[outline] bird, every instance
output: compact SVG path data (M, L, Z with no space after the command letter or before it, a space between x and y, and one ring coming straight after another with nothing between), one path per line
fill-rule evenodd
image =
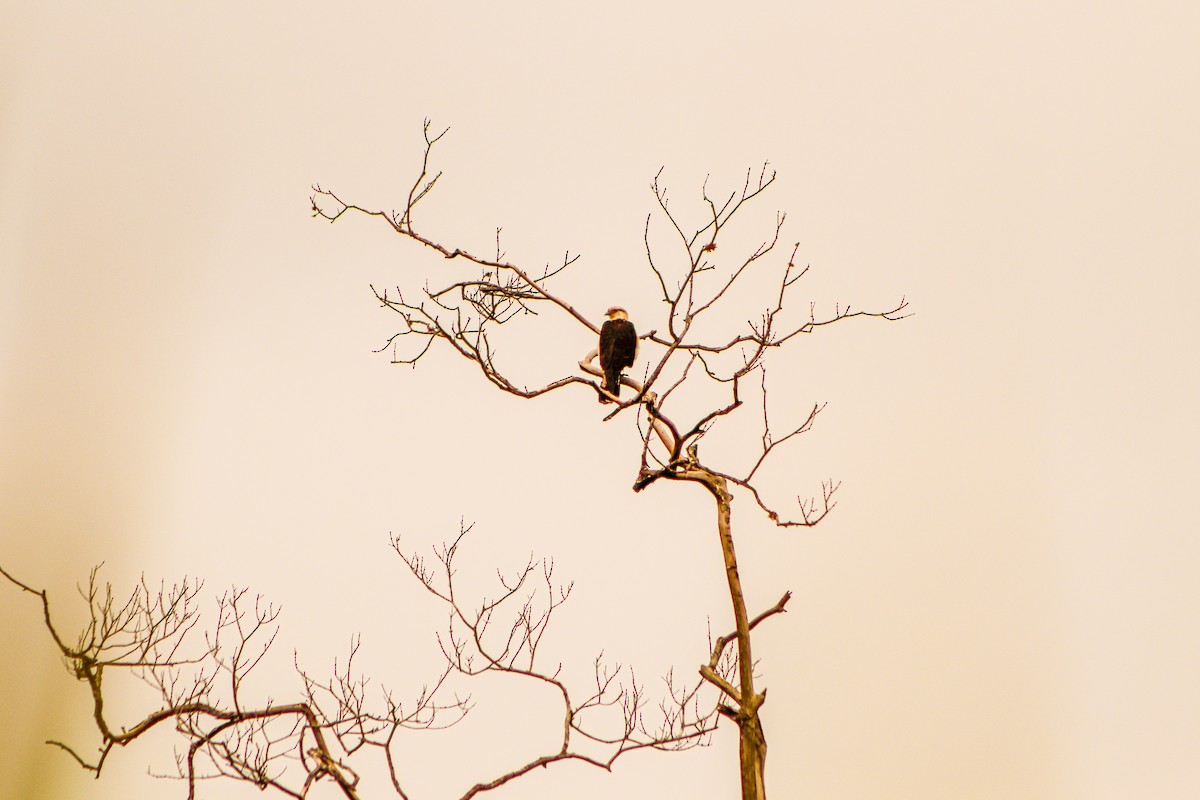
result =
M606 313L607 318L600 330L598 351L600 364L605 376L604 389L613 396L619 396L621 371L632 366L637 354L639 340L634 325L628 320L628 314L624 308L613 306ZM602 395L598 398L601 403L609 402L608 398Z

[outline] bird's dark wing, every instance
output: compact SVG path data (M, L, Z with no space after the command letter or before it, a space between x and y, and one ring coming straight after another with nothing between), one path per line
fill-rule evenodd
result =
M616 320L607 320L602 325L600 332L598 353L600 365L602 369L607 368L608 364L612 362L614 347L618 338L616 327Z
M636 330L632 322L625 320L615 320L608 324L612 324L614 328L612 355L618 368L623 369L632 367L636 356L638 341Z

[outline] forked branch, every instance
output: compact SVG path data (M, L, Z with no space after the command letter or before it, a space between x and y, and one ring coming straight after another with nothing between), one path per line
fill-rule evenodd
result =
M435 547L431 557L405 550L396 536L392 546L419 583L449 610L448 623L437 639L449 669L468 677L492 673L510 675L546 686L561 705L562 726L557 748L528 761L494 779L474 785L463 796L463 800L498 787L533 770L562 761L578 761L607 770L625 753L644 749L677 750L703 745L716 724L716 706L701 694L701 683L677 686L671 673L663 678L667 691L654 709L644 687L630 669L597 656L592 665L593 680L589 687L571 686L563 674L563 663L547 661L542 652L543 639L554 615L571 595L573 584L558 584L553 578L554 560L529 557L521 567L511 572L497 571L497 588L493 595L467 600L456 579L463 545L473 526L463 525L454 541Z

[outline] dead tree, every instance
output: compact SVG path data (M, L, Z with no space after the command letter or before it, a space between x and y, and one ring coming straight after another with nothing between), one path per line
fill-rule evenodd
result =
M759 714L766 692L755 686L751 631L768 617L784 612L791 593L785 592L775 605L752 617L746 610L730 525L734 493L746 494L779 527L812 527L832 510L839 483L823 482L819 498L799 498L789 513L767 499L754 482L759 470L777 447L809 430L824 406L814 405L803 420L780 435L772 434L766 390L766 358L803 335L852 317L897 320L907 315L905 299L887 310L860 310L838 304L830 315L819 316L812 302L798 319L793 313L795 288L809 268L796 266L797 244L785 259L774 257L786 217L778 212L758 247L727 257L718 248L735 218L773 184L776 175L764 165L757 176L748 170L741 188L714 198L702 187L699 220L689 225L671 209L658 173L651 186L658 214L675 243L668 254L661 253L650 234L654 213L647 215L644 238L648 270L652 272L666 310L653 329L641 334L643 353L651 351L642 379L622 378L635 394L617 402L604 421L634 417L643 442L633 489L639 492L662 480L698 483L715 500L716 522L733 614L733 631L716 639L698 673L721 694L720 712L739 726L742 797L748 800L765 799L764 770L767 749ZM371 210L346 201L333 192L314 185L313 216L335 222L349 212L381 218L395 233L439 253L450 262L419 291L371 288L382 306L398 315L400 329L384 345L395 363L416 365L434 346L449 346L500 390L525 399L572 388L605 395L594 350L579 362L580 371L530 388L515 376L521 365L497 360L495 343L500 327L551 310L597 334L599 329L591 317L556 289L555 279L577 262L577 255L537 270L505 259L497 229L494 255L485 256L430 238L414 222L414 213L435 187L442 173L431 173L430 154L447 131L434 132L426 120L422 165L399 211ZM748 467L720 469L701 459L700 444L744 405L743 394L756 383L760 387L762 432ZM765 270L774 274L772 289L756 311L756 320L720 334L720 320L746 318L727 309L737 284ZM699 415L686 416L676 399L704 384L723 388L724 399ZM721 670L732 644L732 670ZM714 322L700 338L700 321Z

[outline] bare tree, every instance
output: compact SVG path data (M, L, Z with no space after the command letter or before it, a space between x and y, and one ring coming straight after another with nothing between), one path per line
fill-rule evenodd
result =
M812 303L796 318L793 294L809 268L796 266L797 245L784 259L776 255L786 216L778 212L759 245L730 258L716 255L735 219L773 184L774 172L748 171L740 188L715 198L701 188L698 221L687 224L672 210L658 174L651 183L656 211L647 216L644 233L646 264L666 312L640 340L650 355L640 376L620 378L634 392L622 399L606 393L594 349L578 362L579 371L530 387L516 376L529 364L499 360L496 341L502 326L545 319L546 310L597 335L599 327L556 289L556 279L579 261L577 254L537 270L506 260L497 228L494 255L484 257L428 237L415 226L414 212L436 186L441 173L431 173L430 154L447 131L434 132L426 121L421 169L400 211L368 210L314 186L313 215L334 222L351 212L382 218L394 232L444 256L450 264L417 291L371 288L381 305L398 316L399 330L382 346L396 363L416 365L435 347L450 347L500 390L525 399L572 388L616 402L604 407L605 421L631 420L642 441L631 488L638 493L663 480L697 483L713 498L732 614L731 631L710 641L693 684L666 674L662 693L652 696L629 668L594 659L589 682L575 686L543 652L544 632L572 589L554 581L552 560L531 558L516 571L497 570L498 586L474 598L454 577L469 527L428 556L391 544L419 584L446 609L446 626L437 640L445 665L422 689L404 702L384 685L373 691L354 665L359 640L328 678L318 679L293 660L299 684L288 704L252 694L246 679L263 662L277 636L279 609L240 588L217 596L212 623L200 624L201 585L193 580L155 588L143 581L122 601L92 573L82 592L89 618L72 645L63 636L46 594L0 569L10 583L40 600L47 629L70 671L89 687L100 744L94 756L61 742L51 742L98 776L114 746L129 746L151 730L172 726L180 738L173 776L185 782L190 799L201 780L226 778L302 799L316 784L332 784L347 798L361 797L374 769L397 796L406 800L406 777L393 758L399 731L452 726L472 709L472 698L454 693L454 682L489 673L503 673L548 689L561 705L561 734L554 748L466 789L461 799L475 797L553 763L576 761L607 769L623 754L644 749L677 750L705 744L723 715L738 726L742 798L765 799L766 742L759 716L766 690L756 686L751 634L762 622L785 611L791 592L752 617L746 608L730 524L734 494L745 494L779 527L812 527L833 510L838 483L824 481L818 497L800 498L788 510L766 496L755 482L768 456L812 427L823 406L815 405L781 434L772 431L767 389L767 357L822 326L853 318L903 319L905 300L887 310L867 311L839 305L822 317ZM757 408L762 423L746 463L721 469L701 459L700 446L707 436L743 436L728 422L745 404ZM114 674L141 680L156 692L156 706L125 725L114 725L104 703ZM744 325L727 329L725 321L747 317L735 304L744 284L765 285L770 289ZM362 765L366 753L377 753L376 767ZM672 243L664 253L659 228Z
M733 616L733 631L715 640L699 675L721 693L720 712L739 726L742 797L765 799L764 769L767 749L759 715L766 693L756 687L750 632L763 621L786 610L789 591L772 607L752 617L746 609L731 530L733 492L745 492L778 527L812 527L832 511L839 482L823 482L819 497L799 498L790 512L767 500L754 481L761 467L776 448L810 429L824 406L815 404L802 421L780 434L772 433L766 386L767 355L822 327L853 318L901 319L907 315L905 299L885 310L863 310L837 304L831 313L820 317L811 301L799 319L791 313L796 286L809 270L796 264L797 244L785 260L774 257L787 215L778 213L758 246L729 258L715 255L734 219L774 183L775 172L748 170L740 189L714 197L702 186L699 220L688 224L672 210L659 172L651 185L658 213L674 243L669 253L660 253L651 233L654 213L647 215L644 238L647 263L667 311L656 327L640 337L653 350L642 379L621 378L636 393L622 402L604 391L594 349L578 363L582 374L570 374L531 388L514 377L521 364L500 363L494 341L500 327L549 309L598 334L598 326L556 288L555 280L579 260L577 255L537 270L506 260L497 228L494 255L482 256L424 235L414 222L414 212L435 187L442 173L431 173L430 154L448 130L437 132L425 121L422 166L400 211L371 210L344 200L332 191L314 185L312 214L334 223L350 211L380 218L396 233L435 251L454 263L418 292L372 288L381 305L399 316L399 329L380 350L389 350L395 363L416 365L436 345L448 346L479 369L485 379L504 392L528 399L574 386L617 402L605 422L632 411L643 442L633 489L640 492L661 480L696 482L713 497ZM713 467L700 458L700 443L743 406L747 383L760 386L762 428L751 464L738 469ZM721 320L746 318L728 309L737 283L764 270L774 270L773 288L743 328L722 331ZM725 398L702 413L689 415L675 398L713 384L723 388ZM719 668L733 645L732 674ZM712 322L700 337L701 322Z

